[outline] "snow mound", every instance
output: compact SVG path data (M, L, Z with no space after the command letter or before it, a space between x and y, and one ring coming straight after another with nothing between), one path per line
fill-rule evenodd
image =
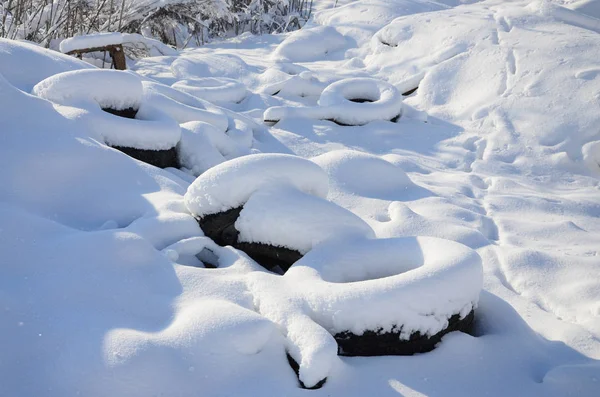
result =
M274 324L252 311L225 300L205 299L190 305L179 311L169 326L158 332L146 332L138 330L123 328L114 329L107 333L105 340L104 357L110 366L127 370L126 366L130 366L140 362L161 356L161 351L166 346L179 349L185 349L192 357L197 356L190 364L194 366L201 366L207 355L215 354L244 355L252 355L258 353L275 335L276 329Z
M62 105L76 105L83 102L95 102L102 108L108 108L116 110L121 110L129 108L139 109L143 94L143 87L140 78L129 72L104 69L98 70L83 70L59 73L44 80L34 86L32 93L40 97Z
M179 159L182 166L190 170L193 175L198 176L212 167L231 159L249 154L249 150L239 145L223 132L211 125L200 121L192 121L181 125L181 140L178 146Z
M299 96L303 97L310 96L318 96L322 93L326 86L326 84L320 81L309 72L305 71L299 74L288 77L281 81L276 82L263 87L262 92L263 92L269 95L294 96Z
M321 94L317 107L296 107L278 106L269 108L264 112L263 119L268 122L275 122L283 119L301 117L330 120L343 125L363 125L375 121L396 119L401 115L403 106L401 93L392 85L380 80L368 78L350 78L335 82L327 87Z
M37 84L33 89L33 93L40 97L68 107L62 107L57 110L67 118L77 119L109 145L151 150L163 150L173 148L180 139L181 133L177 122L158 109L143 101L143 87L140 79L134 74L122 71L106 70L81 70L57 74ZM133 119L116 116L102 110L106 108L120 110L131 108L138 111ZM73 111L74 107L85 111Z
M317 60L327 56L348 46L347 39L335 29L327 26L322 26L309 29L302 29L294 32L287 37L277 48L272 54L271 58L275 61L280 62L307 62Z
M214 103L239 103L247 96L247 90L244 84L238 82L232 79L224 78L194 78L190 79L181 80L172 85L172 87L201 99Z
M361 218L346 209L319 197L304 193L288 186L271 186L255 191L245 204L235 224L236 229L240 232L239 241L263 243L293 249L303 254L311 250L314 246L326 241L341 239L347 240L359 237L375 238L374 232Z
M47 78L53 75L64 72L83 69L92 69L94 67L80 60L38 46L27 42L22 42L0 38L0 72L6 80L16 87L26 92L30 92L34 85Z
M424 12L432 11L446 8L443 4L436 2L413 0L362 0L360 1L355 1L333 8L329 8L315 12L315 21L323 25L334 26L341 33L356 40L358 44L362 44L368 41L378 29L388 24L394 19L401 16Z
M238 79L246 75L250 67L240 58L234 55L227 55L203 53L197 54L186 54L176 59L171 65L171 70L174 76L179 79L201 78L210 77L224 77L234 79Z
M415 186L411 180L401 168L375 155L351 150L338 150L326 153L312 159L316 163L324 169L338 189L365 197L371 197L395 199L399 192L403 192Z
M583 157L590 170L596 175L600 175L600 141L593 141L584 145L582 149Z
M210 169L195 180L188 188L184 198L186 206L191 213L199 217L239 207L247 201L253 193L262 188L278 184L292 186L303 192L320 197L326 197L328 189L328 179L326 174L319 166L312 162L296 156L281 154L256 154L235 159L220 164Z
M221 111L208 103L197 98L166 85L150 81L143 81L144 95L144 101L145 101L160 109L174 119L179 123L185 123L191 121L201 121L212 125L222 131L227 130L229 122L227 116Z

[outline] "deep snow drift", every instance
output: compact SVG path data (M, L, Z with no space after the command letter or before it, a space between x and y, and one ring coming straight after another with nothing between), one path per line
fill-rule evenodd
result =
M104 72L74 58L25 43L0 40L0 263L0 395L33 396L197 396L307 396L596 396L600 394L600 111L600 27L593 1L551 3L547 1L479 2L400 0L319 1L313 20L301 31L283 35L243 36L199 48L140 60L127 72ZM450 315L464 316L475 306L475 334L449 333L432 352L406 357L339 357L334 334L347 330L358 333L408 324L403 330L431 334L446 326ZM282 276L268 272L239 250L218 246L203 234L195 217L243 206L237 225L246 240L265 241L300 249L305 255ZM113 136L160 148L160 142L176 146L182 169L157 169L107 146ZM383 98L401 118L392 121L391 113L365 120L363 111ZM122 119L102 111L102 106L139 107L142 119ZM299 379L308 387L328 378L320 390L302 390L285 354L299 363ZM273 127L263 124L266 109L290 109ZM331 114L313 116L314 109L333 107L353 123L335 123ZM223 97L233 80L239 97ZM358 93L348 81L365 82Z

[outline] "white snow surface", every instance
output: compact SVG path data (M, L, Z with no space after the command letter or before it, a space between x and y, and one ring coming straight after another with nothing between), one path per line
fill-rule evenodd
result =
M275 185L266 187L257 191L249 198L235 223L236 229L240 232L239 241L244 242L256 242L294 249L303 254L324 241L340 240L347 240L359 237L375 237L375 233L362 219L346 209L319 197L307 194L290 187L286 184L282 186Z
M238 103L246 97L247 91L245 86L235 80L226 78L198 78L181 80L173 84L173 88L180 90L196 97L216 104L230 102Z
M59 73L92 67L76 59L27 43L0 39L0 327L0 396L17 396L215 396L494 396L597 397L600 389L600 255L600 131L600 49L595 1L516 1L328 0L315 3L314 18L298 33L255 36L246 35L163 56L145 58L129 66L144 79L140 112L148 104L147 117L162 117L186 136L201 136L208 157L188 146L190 158L215 160L196 180L186 170L156 169L105 145L104 130L133 128L99 122L100 106L94 100L65 106L29 94L36 84ZM269 224L309 220L271 201L287 192L295 201L339 204L357 233L317 244L283 276L271 274L235 248L217 246L204 235L193 217L254 201ZM392 84L400 93L419 86L416 92L404 98L399 122L375 121L351 128L316 118L285 118L271 128L261 123L265 109L279 106L302 109L317 107L321 89L342 79L371 78ZM359 331L400 321L428 333L440 329L452 313L464 315L477 300L475 334L448 333L433 352L407 357L339 357L332 332L349 328ZM211 104L170 87L180 80L206 77L235 79L248 88L242 103ZM327 377L321 390L302 390L286 358L286 351L300 364L300 378L308 387ZM227 160L232 143L249 153L264 152Z
M16 41L0 38L0 56L2 60L0 63L0 74L14 86L24 91L29 92L36 84L45 79L58 73L76 70L94 68L87 63L66 55L53 51L44 48L29 42Z

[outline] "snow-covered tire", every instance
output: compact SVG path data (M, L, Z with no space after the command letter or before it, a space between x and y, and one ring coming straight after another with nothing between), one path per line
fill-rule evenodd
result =
M474 319L474 310L477 304L483 281L483 275L480 257L470 248L452 241L429 237L406 237L385 239L370 239L349 243L343 242L323 245L308 253L289 270L285 277L303 280L308 284L303 289L324 288L328 294L315 297L308 303L310 310L318 315L320 325L329 331L337 342L339 355L355 356L408 355L432 351L446 333L454 331L471 332Z
M325 200L328 188L328 178L322 168L310 161L294 156L278 154L261 154L242 157L228 161L212 168L203 174L189 187L185 197L186 206L197 219L205 234L220 245L229 245L242 250L264 267L270 270L284 272L315 245L331 238L354 237L374 237L374 232L362 219L345 209Z
M290 266L301 258L302 254L296 250L294 250L283 247L260 243L248 242L243 242L239 241L239 231L235 228L235 224L239 217L242 207L238 207L226 211L208 215L197 220L199 224L206 236L210 238L217 244L223 246L231 246L244 252L262 266L268 270L283 274Z
M172 87L201 99L217 104L230 103L240 103L247 95L247 90L244 84L232 79L226 78L216 78L208 77L206 78L198 78L181 80L173 84Z
M33 94L61 105L70 106L86 110L79 118L108 145L119 150L139 160L162 168L179 166L176 153L176 146L181 136L180 128L176 121L158 109L144 102L143 88L140 78L132 73L110 70L78 70L54 75L38 83L33 89Z
M386 82L370 78L351 78L338 81L325 88L321 94L317 107L299 108L280 106L267 109L263 116L264 121L272 123L287 118L302 117L333 121L341 125L353 126L362 125L375 121L395 121L402 115L402 95L397 88Z
M338 345L338 354L344 356L373 356L396 355L410 355L432 351L441 340L443 336L451 332L458 331L471 334L474 320L474 310L473 310L462 319L457 313L448 319L448 326L441 331L431 336L422 335L418 332L411 334L408 340L401 340L401 332L397 330L389 332L381 332L377 330L369 330L360 335L347 331L333 335Z

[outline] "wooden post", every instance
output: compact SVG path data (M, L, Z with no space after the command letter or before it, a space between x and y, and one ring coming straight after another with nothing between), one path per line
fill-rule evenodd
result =
M74 50L67 53L69 55L75 54L79 59L82 59L82 54L92 52L97 52L108 51L113 61L114 66L116 70L127 70L126 60L122 44L117 44L115 45L109 45L102 47L91 48Z
M113 46L111 46L110 53L110 54L113 59L116 71L117 70L126 70L127 68L126 63L126 59L124 53L123 48L121 44Z

